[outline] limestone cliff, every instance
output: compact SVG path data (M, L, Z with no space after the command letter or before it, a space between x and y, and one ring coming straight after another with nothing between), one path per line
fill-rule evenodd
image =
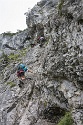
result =
M73 120L73 125L83 125L83 0L42 0L36 4L31 11L26 13L26 17L27 29L23 31L12 36L7 36L3 34L0 35L0 41L1 49L0 47L1 52L0 63L1 67L0 68L0 125L57 125L60 120L64 116L66 112L71 112ZM16 75L16 67L21 61L28 66L34 73L30 73L26 72L26 79L22 88L18 88L19 81ZM37 38L41 36L45 37L45 41L41 47Z

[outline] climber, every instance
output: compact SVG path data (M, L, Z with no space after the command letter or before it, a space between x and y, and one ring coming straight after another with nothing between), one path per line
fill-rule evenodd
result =
M37 38L37 43L41 44L40 45L40 47L42 47L45 41L45 37L43 36L41 36Z
M33 73L32 71L27 68L24 64L19 64L17 68L17 74L18 78L22 80L26 79L25 76L25 72L27 71Z

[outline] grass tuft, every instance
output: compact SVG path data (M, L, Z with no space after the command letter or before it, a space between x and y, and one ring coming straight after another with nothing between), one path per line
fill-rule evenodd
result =
M10 85L10 88L17 86L16 85L14 82L10 81L6 83L8 84L6 85Z
M67 112L65 115L57 125L73 125L73 120L70 112Z

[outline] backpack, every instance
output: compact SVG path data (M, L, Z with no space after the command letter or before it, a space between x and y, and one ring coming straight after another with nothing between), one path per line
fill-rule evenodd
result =
M26 68L24 64L19 64L17 68L18 72L20 70L24 70L25 73L27 70L27 66Z
M18 70L17 73L18 78L22 72L23 74L24 72L24 70Z
M17 70L20 70L25 68L25 65L23 64L19 64L17 68Z

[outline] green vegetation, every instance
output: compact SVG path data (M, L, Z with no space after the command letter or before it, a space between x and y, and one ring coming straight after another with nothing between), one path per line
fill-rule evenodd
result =
M21 57L26 55L27 50L28 49L24 48L20 50L20 52L19 50L17 54L11 53L8 57L10 61L21 61Z
M17 53L11 53L8 55L3 52L2 56L0 58L0 62L2 65L3 63L5 67L6 66L11 63L14 62L19 61L20 62L21 61L23 56L25 56L28 50L28 48L24 48L22 49L17 51Z
M20 52L21 57L22 56L25 56L27 51L26 47L25 49L24 47Z
M17 33L11 33L9 30L8 32L4 32L3 35L4 36L12 36L16 34Z
M10 88L17 86L16 85L14 82L10 81L6 83L8 84L6 85L10 85Z
M4 53L3 53L1 57L1 58L0 62L4 64L5 64L6 67L9 63L13 61L13 62L16 61L20 61L22 59L19 59L20 55L18 54L10 53L12 54L8 55Z
M19 54L16 54L12 53L8 56L10 62L11 60L14 61L15 61L19 58Z
M65 0L60 0L60 3L58 5L58 12L61 17L62 15L62 9L64 1Z
M5 36L12 36L22 32L24 31L18 29L16 33L11 33L11 31L9 31L2 33L4 37ZM25 28L25 30L26 30L26 29Z
M8 55L3 52L3 53L1 57L2 59L3 57L3 62L8 63L12 61L18 61L20 57L25 56L27 51L27 50L28 49L24 48L17 53L18 54L12 53L11 53Z
M71 113L67 112L65 115L57 125L73 125L73 120L71 116Z

